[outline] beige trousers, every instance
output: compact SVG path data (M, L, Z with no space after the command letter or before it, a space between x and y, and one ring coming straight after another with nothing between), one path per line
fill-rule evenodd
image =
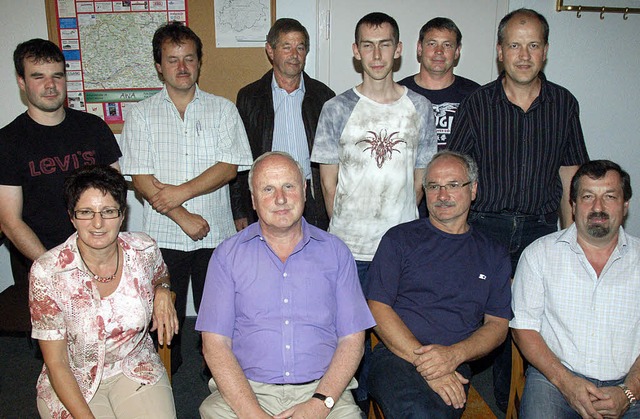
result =
M158 383L151 385L143 385L128 378L122 373L101 382L95 395L89 403L89 407L97 419L151 418L168 419L176 418L176 414L171 386L165 373ZM51 419L51 413L43 400L38 397L37 405L40 416L44 419Z
M248 380L263 410L271 415L280 413L297 404L302 403L310 399L318 385L318 381L303 385L284 385L266 384ZM205 399L199 408L201 419L237 419L236 415L223 398L217 388L215 382L212 378L208 383L212 394ZM355 402L350 390L358 387L357 381L352 379L347 388L336 402L327 419L364 419L364 415Z

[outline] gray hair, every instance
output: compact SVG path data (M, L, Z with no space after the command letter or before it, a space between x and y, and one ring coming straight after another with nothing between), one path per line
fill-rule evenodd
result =
M258 164L267 158L273 156L280 156L288 160L294 164L297 168L299 172L303 184L305 179L304 171L299 163L288 153L280 151L271 151L263 154L258 157L253 163L249 172L248 177L248 183L251 194L253 194L253 187L252 182L255 171Z
M424 188L426 185L426 178L428 173L434 162L441 158L446 157L451 157L456 159L462 163L465 168L467 173L468 179L472 184L476 183L478 179L478 167L474 159L468 155L449 150L443 150L435 154L427 165L422 184Z

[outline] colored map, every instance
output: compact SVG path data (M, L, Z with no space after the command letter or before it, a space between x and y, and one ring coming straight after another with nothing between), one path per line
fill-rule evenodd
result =
M82 59L85 90L145 88L161 88L162 84L158 77L154 66L151 42L155 30L167 21L166 13L114 13L84 14L78 16L80 43L82 50Z

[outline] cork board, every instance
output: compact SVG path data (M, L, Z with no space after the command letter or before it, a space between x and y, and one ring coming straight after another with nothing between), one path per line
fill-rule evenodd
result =
M224 97L235 102L238 90L261 77L271 66L264 48L216 48L215 35L214 0L184 0L187 4L187 19L188 25L201 39L203 43L203 57L199 81L199 85L202 90ZM46 13L49 39L59 45L58 24L56 14L56 0L45 0ZM121 133L122 123L111 123L107 122L114 133ZM275 21L275 12L276 0L270 0L271 6L271 22ZM151 43L151 37L147 42Z

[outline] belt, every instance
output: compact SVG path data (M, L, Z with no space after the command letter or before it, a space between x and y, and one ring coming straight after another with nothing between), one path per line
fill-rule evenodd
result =
M285 385L298 386L307 385L317 381L317 379L315 380L311 380L306 382L298 383L274 383L274 385L284 386Z

